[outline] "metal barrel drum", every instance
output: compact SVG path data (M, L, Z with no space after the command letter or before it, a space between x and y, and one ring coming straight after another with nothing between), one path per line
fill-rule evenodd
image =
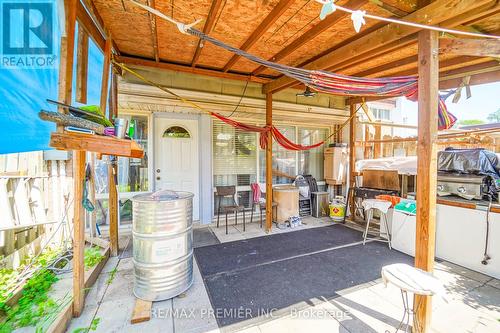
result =
M149 301L158 301L172 298L186 291L193 284L193 251L192 224L193 194L188 192L159 191L159 192L138 195L132 198L133 214L133 258L135 279L134 284L134 293L137 298Z

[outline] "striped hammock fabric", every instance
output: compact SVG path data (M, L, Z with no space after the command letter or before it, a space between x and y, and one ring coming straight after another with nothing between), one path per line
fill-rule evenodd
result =
M244 131L255 132L259 133L260 137L259 142L262 149L266 149L267 145L267 139L268 135L272 135L275 141L279 144L284 148L288 150L300 151L301 150L308 150L316 148L324 144L326 141L322 141L309 146L302 145L294 143L285 137L276 127L272 126L266 126L262 127L251 125L245 124L223 116L212 111L211 115L231 126L239 129Z
M418 78L414 76L407 76L380 78L364 78L341 75L325 71L315 70L310 70L288 66L268 61L237 48L228 45L219 40L213 38L194 28L188 28L186 32L203 40L211 43L250 60L256 63L270 68L299 81L317 91L332 94L350 96L382 96L391 97L404 96L413 101L417 101L418 83ZM445 130L451 128L458 119L448 111L443 98L439 95L439 102L438 109L439 117L438 126L439 130Z

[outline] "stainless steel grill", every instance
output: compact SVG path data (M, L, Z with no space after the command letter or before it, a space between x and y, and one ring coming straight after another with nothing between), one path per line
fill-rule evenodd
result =
M134 295L141 299L151 301L165 300L176 296L188 289L193 281L193 254L192 231L192 202L193 194L188 192L161 191L151 194L144 194L136 196L132 199L133 205L133 255L135 282L134 287Z

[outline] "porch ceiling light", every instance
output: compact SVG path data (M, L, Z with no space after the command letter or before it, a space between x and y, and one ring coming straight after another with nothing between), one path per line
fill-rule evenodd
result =
M309 88L311 87L306 86L305 91L301 93L297 93L296 96L310 97L314 97L316 94L316 92L314 92Z

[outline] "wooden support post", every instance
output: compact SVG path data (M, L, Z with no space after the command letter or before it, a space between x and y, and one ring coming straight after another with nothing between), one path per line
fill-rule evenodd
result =
M381 157L382 149L382 144L379 142L378 142L374 144L373 157L374 158L376 159ZM375 125L375 133L374 140L380 140L382 139L381 130L381 126L379 125Z
M77 0L64 0L66 15L66 36L61 38L65 40L65 53L61 53L62 58L65 58L64 69L64 78L62 81L60 77L60 82L64 82L64 86L60 94L63 99L64 103L71 104L72 93L73 71L74 58L75 32L76 21L77 5ZM63 41L60 42L63 44Z
M364 140L365 142L370 139L370 125L366 124L364 124ZM370 149L371 145L368 145L364 144L363 147L363 153L364 159L369 159L370 157Z
M118 172L116 164L110 164L108 170L109 199L109 224L110 244L111 256L117 256L119 247L118 236L118 216L119 212L118 201L118 193L115 178L118 179L117 174ZM111 89L112 103L110 103L109 114L109 118L112 122L117 115L117 78L115 74L113 74L111 80Z
M272 133L269 131L267 134L266 161L266 231L270 232L272 228L273 215L272 202L273 204L272 181L272 145L273 141L272 137ZM272 123L272 93L266 93L266 126L271 129Z
M109 84L110 64L111 58L112 42L111 38L108 38L105 43L104 58L101 85L100 108L104 116L106 114L107 98L108 98Z
M108 180L109 188L109 206L108 210L109 220L110 247L111 251L111 256L117 256L119 247L118 240L118 194L115 182L116 165L110 164L108 168L108 174L109 182Z
M89 183L89 200L96 205L96 192L95 175L96 153L91 152L89 158L90 156L90 161L91 177ZM94 238L96 230L97 214L97 209L95 209L89 214L89 221L88 219L89 224L90 236Z
M118 76L116 73L112 72L111 79L111 86L110 101L110 105L112 112L113 117L118 117Z
M88 55L89 37L87 33L82 26L79 25L78 30L78 38L77 61L77 68L76 91L76 101L80 103L86 104L87 100L88 62Z
M418 33L418 129L417 158L417 197L415 266L426 271L432 272L434 263L435 247L437 167L437 148L438 100L438 32L425 30ZM429 332L432 308L430 296L415 296L414 306L419 305L416 315L423 332Z
M84 285L84 256L85 236L84 213L84 209L82 204L83 190L85 175L86 151L74 151L73 169L74 171L73 177L74 189L74 209L73 228L74 232L73 243L73 302L74 300L73 313L73 317L79 317L82 312L84 305L85 290Z
M356 139L356 119L355 112L356 114L357 104L350 104L350 115L351 117L349 127L349 188L355 187L355 163L356 153L355 155L356 149L355 145ZM348 204L350 208L351 217L354 221L355 216L354 215L355 210L354 207L354 198L351 196L350 202Z
M64 2L66 17L65 16L66 21L65 30L66 34L61 37L60 42L60 55L61 53L59 68L58 93L58 99L67 104L71 104L73 71L74 53L74 40L76 20L77 6L78 0L65 0ZM57 110L62 113L68 113L67 109L60 107ZM62 126L58 125L56 130L62 131Z

